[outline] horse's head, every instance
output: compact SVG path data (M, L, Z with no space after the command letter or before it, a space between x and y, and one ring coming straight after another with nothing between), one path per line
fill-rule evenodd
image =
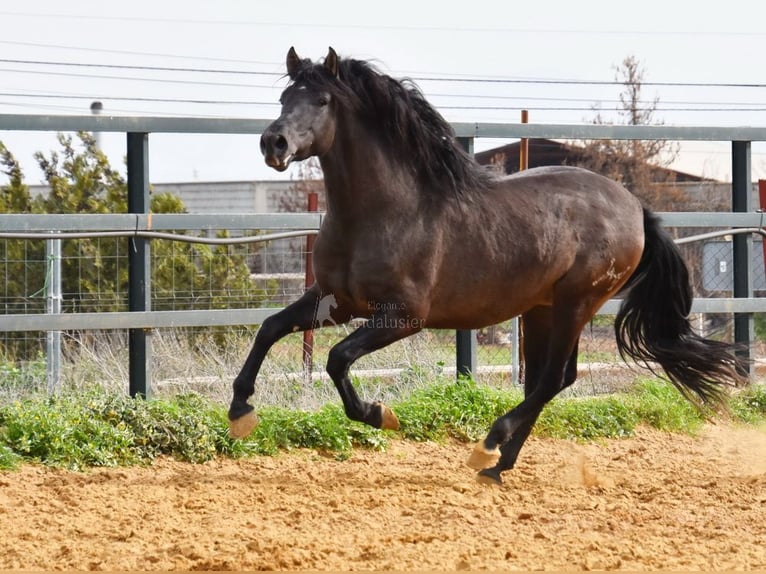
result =
M292 83L285 89L280 98L282 107L280 116L264 132L261 137L260 145L266 164L280 171L284 171L292 161L299 161L326 152L332 144L335 132L335 104L332 91L328 89L337 79L339 68L339 58L331 47L323 64L314 64L309 60L301 59L291 46L286 58L287 72Z

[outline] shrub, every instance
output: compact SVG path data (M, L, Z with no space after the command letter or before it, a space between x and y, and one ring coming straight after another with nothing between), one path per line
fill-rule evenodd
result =
M204 462L219 454L238 456L252 451L248 444L228 438L228 427L223 409L212 405L196 395L181 395L171 400L146 401L125 396L93 392L82 395L62 395L45 398L38 397L15 402L0 409L0 443L21 457L52 465L78 469L88 466L108 466L148 462L160 455L168 455L188 462Z
M0 444L0 470L11 470L16 469L21 461L21 457L17 454L9 447L3 444Z
M49 464L76 469L81 469L88 466L111 466L136 463L136 456L130 449L132 437L125 425L113 425L103 420L91 416L84 404L73 398L50 398L52 399L16 402L3 408L0 412L0 423L2 427L2 439L6 446L21 457Z
M641 421L659 430L694 433L702 426L707 416L713 413L701 413L691 402L684 398L678 390L668 382L659 379L643 378L638 381L635 390L628 398Z
M612 396L598 398L554 400L544 409L533 431L539 435L565 439L590 440L601 438L624 438L633 434L639 418L636 412L624 398Z
M750 385L744 390L733 397L730 403L731 412L736 419L745 423L761 423L766 417L766 386L762 385Z
M294 448L312 448L336 453L337 458L346 458L354 446L373 448L385 448L386 441L381 431L349 420L340 406L335 404L325 406L317 412L296 411L274 407L262 410L260 414L260 423L248 440L253 450L261 454L274 454L280 450L288 450Z
M522 399L519 391L506 391L478 384L468 379L461 379L456 382L441 383L415 391L406 399L394 406L400 419L402 436L415 440L438 440L451 437L461 440L475 441L484 436L495 419L506 412Z
M168 400L146 400L100 391L31 397L0 407L0 469L14 468L22 459L74 469L146 463L163 454L186 462L204 462L216 456L235 457L252 454L271 454L295 448L310 448L332 453L339 458L346 458L354 447L385 449L388 433L348 420L339 404L329 404L314 413L273 407L260 411L261 423L246 440L232 440L229 435L225 408L194 394L182 394ZM642 379L630 393L604 397L556 399L545 407L535 427L536 435L578 440L629 437L640 423L666 431L695 432L706 418L669 383L655 379ZM456 382L442 382L420 389L393 405L402 425L398 436L414 440L443 440L450 437L469 442L483 438L496 418L514 407L523 397L518 390L498 389L463 379ZM731 399L731 411L738 420L752 423L766 420L766 387L752 386Z

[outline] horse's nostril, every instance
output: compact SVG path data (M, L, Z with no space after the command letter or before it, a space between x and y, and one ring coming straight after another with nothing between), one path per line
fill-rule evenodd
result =
M274 143L274 147L277 152L282 153L286 151L288 147L288 143L285 137L280 135L275 138Z

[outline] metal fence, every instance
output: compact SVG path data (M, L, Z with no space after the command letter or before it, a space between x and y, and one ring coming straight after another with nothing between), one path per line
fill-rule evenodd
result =
M58 131L83 130L127 132L129 214L26 215L0 214L0 230L7 241L30 238L25 245L46 240L51 245L91 234L115 243L113 273L129 272L127 291L105 293L99 301L78 302L87 312L71 303L73 294L50 291L55 282L55 252L31 257L31 246L23 251L25 275L22 299L1 298L0 333L4 337L28 338L29 344L43 347L40 333L47 333L49 363L54 363L56 333L64 333L64 357L71 360L86 353L96 357L114 355L114 361L103 360L102 371L91 376L128 381L129 392L147 394L151 388L171 387L186 381L227 387L248 350L254 327L303 290L302 277L275 272L253 277L258 296L245 299L234 293L221 294L193 283L189 277L173 276L171 288L160 293L152 289L152 274L162 262L150 256L149 241L179 241L178 230L209 235L217 230L298 234L315 232L321 224L321 214L148 214L148 144L150 132L227 133L258 133L269 123L265 120L207 120L187 118L144 118L0 116L0 129ZM515 124L454 124L458 137L516 137L700 140L731 141L733 161L732 212L662 213L663 222L678 238L700 229L760 229L763 216L752 207L749 142L766 140L766 129L746 128L586 126ZM694 318L699 329L745 344L756 359L763 355L753 335L753 314L766 312L766 301L753 295L763 280L758 254L748 233L686 245L687 257L702 262L695 276ZM518 376L515 323L510 322L477 332L426 332L360 361L354 370L374 382L470 371L476 376L514 382ZM583 333L581 344L582 375L594 390L615 379L618 366L610 322L618 303L612 300L601 310L599 318ZM302 378L302 341L291 339L276 346L266 367L271 377L292 385ZM268 244L229 241L224 253L248 259L270 257L270 270L285 249L279 235L271 235ZM316 336L313 381L325 379L321 366L331 344L344 334L346 327L338 327ZM178 330L195 333L196 342L227 334L226 346L212 341L210 351L195 343L194 360L180 359ZM86 268L93 263L88 253L77 250L66 264ZM167 258L195 257L194 250L169 249ZM214 258L192 261L191 267L216 264ZM71 302L58 309L57 300ZM240 330L241 340L230 336Z

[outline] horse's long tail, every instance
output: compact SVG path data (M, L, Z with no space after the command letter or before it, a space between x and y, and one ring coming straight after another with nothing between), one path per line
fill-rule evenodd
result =
M747 361L736 353L735 345L704 338L695 333L688 318L693 296L686 265L674 241L661 226L656 216L644 208L645 246L639 265L625 286L625 296L615 320L615 330L619 352L624 359L629 357L653 370L652 364L659 364L672 382L684 396L696 403L711 404L720 403L724 396L723 385L744 383L747 379Z

